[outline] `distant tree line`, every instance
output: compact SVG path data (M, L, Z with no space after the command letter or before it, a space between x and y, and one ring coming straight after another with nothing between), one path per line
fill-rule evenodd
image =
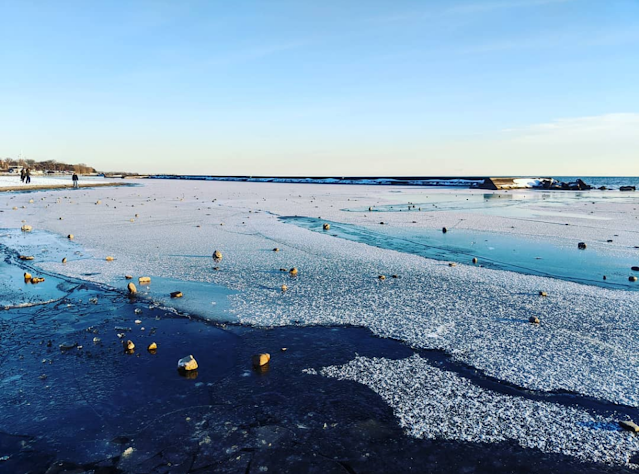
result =
M95 169L83 163L77 164L69 164L57 162L56 160L48 160L37 162L32 159L18 159L7 158L3 159L0 159L0 170L6 170L14 166L18 166L32 169L30 170L53 171L59 172L72 171L82 174L95 173Z

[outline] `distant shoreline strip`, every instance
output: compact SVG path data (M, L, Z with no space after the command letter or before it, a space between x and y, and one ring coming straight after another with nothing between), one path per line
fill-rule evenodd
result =
M44 185L23 186L8 186L0 187L0 192L26 192L42 190L59 189L72 189L74 184L42 184ZM110 182L108 183L80 183L78 187L85 188L116 186L128 186L132 183L116 183Z

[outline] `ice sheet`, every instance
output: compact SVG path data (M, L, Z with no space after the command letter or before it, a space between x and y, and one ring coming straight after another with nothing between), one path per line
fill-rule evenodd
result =
M264 326L294 324L350 324L368 327L381 336L399 339L417 347L440 349L500 380L537 390L565 390L639 407L639 389L636 384L638 294L465 265L449 267L447 263L340 239L280 222L278 216L302 215L392 232L404 229L434 229L446 226L459 233L469 230L519 236L573 247L580 241L628 254L628 270L639 261L631 258L639 230L636 198L614 199L621 194L544 192L548 199L512 199L521 214L491 214L501 196L521 196L538 191L492 193L484 212L466 207L465 202L486 194L469 190L421 190L417 188L150 180L141 182L144 187L32 193L28 196L8 195L0 197L3 226L18 229L24 221L39 230L75 235L73 242L84 257L61 264L59 258L34 262L50 271L111 285L125 291L127 274L222 285L238 293L228 297L232 316L243 323ZM442 212L346 212L346 208L383 206L401 202L404 193L409 201L456 200L456 208ZM530 211L551 209L559 215L539 217ZM216 263L210 255L220 249L224 258ZM542 319L538 327L527 322L530 315ZM300 270L294 279L286 271L294 266ZM593 212L601 220L582 219ZM184 292L184 302L198 296ZM539 290L547 291L548 297L539 297Z

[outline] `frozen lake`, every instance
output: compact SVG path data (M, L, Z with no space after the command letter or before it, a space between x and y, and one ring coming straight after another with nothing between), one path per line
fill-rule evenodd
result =
M639 194L614 191L565 192L517 191L488 193L474 190L272 183L201 182L149 180L136 187L69 190L0 195L0 242L7 258L1 297L5 306L58 300L70 291L66 285L87 283L125 299L127 276L152 278L150 285L138 285L138 303L167 314L264 331L269 328L360 327L383 339L393 339L403 348L377 354L373 343L364 358L350 351L338 360L309 365L307 357L294 369L320 386L330 380L350 381L373 391L391 408L399 426L414 439L460 441L490 445L507 442L550 455L568 456L580 462L627 465L639 450L637 437L616 427L620 418L639 420L638 355L639 282L630 281L639 263ZM47 281L25 288L19 276L25 268L46 273ZM447 367L439 366L429 353L445 354ZM193 347L206 347L203 338L192 331ZM182 299L169 298L172 291L182 291ZM20 232L22 224L32 225L33 232ZM222 260L212 260L214 250L222 251ZM34 256L32 261L19 261L18 255ZM287 271L295 266L300 272L293 278ZM541 321L538 325L527 322L532 315ZM450 398L454 403L425 402ZM585 251L577 248L579 241L587 244ZM3 368L4 381L13 376ZM154 371L151 359L144 370Z

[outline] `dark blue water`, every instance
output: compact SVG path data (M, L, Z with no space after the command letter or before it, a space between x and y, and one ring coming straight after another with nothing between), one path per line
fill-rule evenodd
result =
M617 189L621 186L634 186L639 188L639 177L611 177L569 176L558 176L554 179L565 182L573 182L579 179L581 179L588 184L597 187L605 186L613 189Z

